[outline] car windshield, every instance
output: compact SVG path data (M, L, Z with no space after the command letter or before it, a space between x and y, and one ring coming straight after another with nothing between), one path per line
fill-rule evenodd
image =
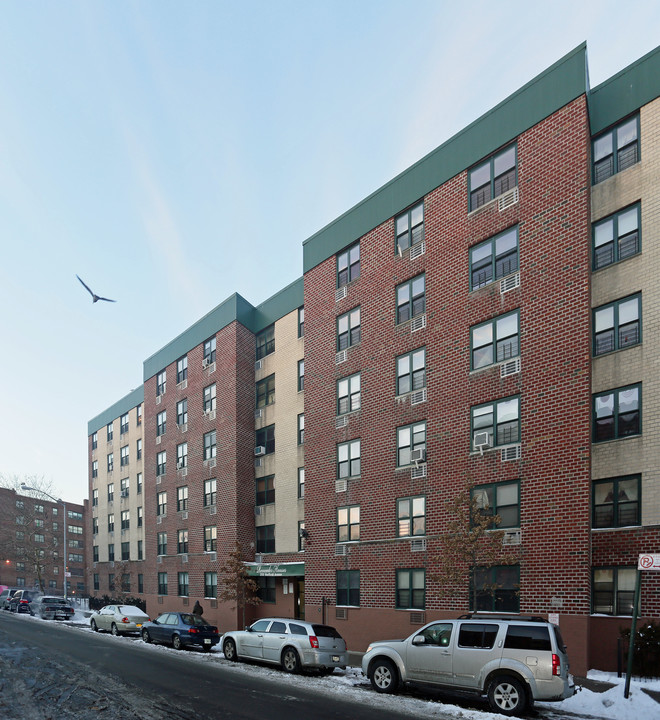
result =
M128 606L124 605L118 607L118 613L125 615L134 615L141 616L145 614L141 609L135 606Z
M341 639L341 635L339 633L334 627L330 626L313 624L312 626L314 633L317 637L327 637Z
M182 614L181 617L183 624L193 626L202 626L209 625L208 621L202 617L192 614Z
M55 597L45 597L40 601L43 603L68 605L67 601L63 598Z

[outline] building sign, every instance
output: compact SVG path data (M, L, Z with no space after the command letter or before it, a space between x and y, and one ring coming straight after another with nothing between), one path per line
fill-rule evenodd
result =
M660 571L660 554L640 554L638 560L638 570L645 571Z
M246 563L249 576L274 577L283 577L304 576L304 563Z

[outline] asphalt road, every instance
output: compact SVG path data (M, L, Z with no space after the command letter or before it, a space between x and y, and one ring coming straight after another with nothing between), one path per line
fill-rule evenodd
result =
M298 687L269 678L257 677L216 664L210 665L190 661L185 655L192 651L157 653L137 642L119 642L107 636L80 632L49 622L39 622L0 611L0 716L23 720L61 720L72 718L79 720L130 720L135 717L144 720L198 720L230 718L237 720L290 720L294 717L322 720L359 718L363 720L404 720L409 714L356 703Z

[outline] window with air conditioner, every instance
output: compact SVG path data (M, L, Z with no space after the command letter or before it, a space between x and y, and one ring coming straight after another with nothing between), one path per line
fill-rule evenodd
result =
M185 442L177 445L177 469L183 469L187 467L188 451L188 446L187 442Z
M425 355L425 348L420 348L409 353L396 357L396 392L397 396L403 395L422 389L426 387Z
M216 496L217 482L216 478L212 478L204 481L204 494L203 499L204 507L216 506Z
M188 363L187 354L177 360L177 377L176 375L177 385L187 380L188 374Z
M203 409L204 413L209 414L216 410L216 384L214 383L204 388L203 393Z
M418 451L426 450L426 421L424 421L405 426L398 427L396 432L397 442L397 467L405 467L414 464L413 456L413 452ZM418 453L414 457L420 457Z
M470 284L471 290L476 290L517 271L518 267L518 227L515 226L475 246L470 249Z
M177 488L177 511L179 512L188 510L188 486L181 486Z
M180 427L187 425L188 419L188 402L187 398L185 398L178 402L177 403L177 425Z
M498 152L468 171L469 211L473 211L517 186L517 149L515 143Z
M401 324L405 323L416 317L423 315L426 311L425 298L425 275L422 274L396 287L396 323Z
M520 352L519 341L519 311L516 310L475 326L471 327L471 369L475 370L487 367L519 357Z
M595 271L635 256L641 251L641 205L637 203L592 224L592 266Z
M396 248L396 252L400 255L409 248L424 241L424 203L422 201L395 217Z
M275 426L274 424L258 430L255 432L255 448L261 447L265 448L264 452L259 454L272 454L275 450Z
M215 336L210 338L204 342L203 357L203 366L208 366L216 362L216 340Z
M210 460L216 458L216 432L217 431L213 430L209 432L204 434L203 441L203 458L205 461Z
M204 526L204 552L217 552L217 526Z
M355 374L344 378L337 381L337 415L342 415L357 411L361 406L361 377L359 372Z
M472 407L471 414L472 443L474 449L478 449L477 440L482 441L484 432L488 434L488 447L495 447L518 443L520 442L519 397L515 396L486 404Z
M165 369L157 374L156 389L156 396L159 397L165 394L166 390L166 380L167 374Z

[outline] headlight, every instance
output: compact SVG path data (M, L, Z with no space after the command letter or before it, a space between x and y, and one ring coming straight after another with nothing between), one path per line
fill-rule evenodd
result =
M367 649L365 654L368 653L372 650L372 646L370 644Z

